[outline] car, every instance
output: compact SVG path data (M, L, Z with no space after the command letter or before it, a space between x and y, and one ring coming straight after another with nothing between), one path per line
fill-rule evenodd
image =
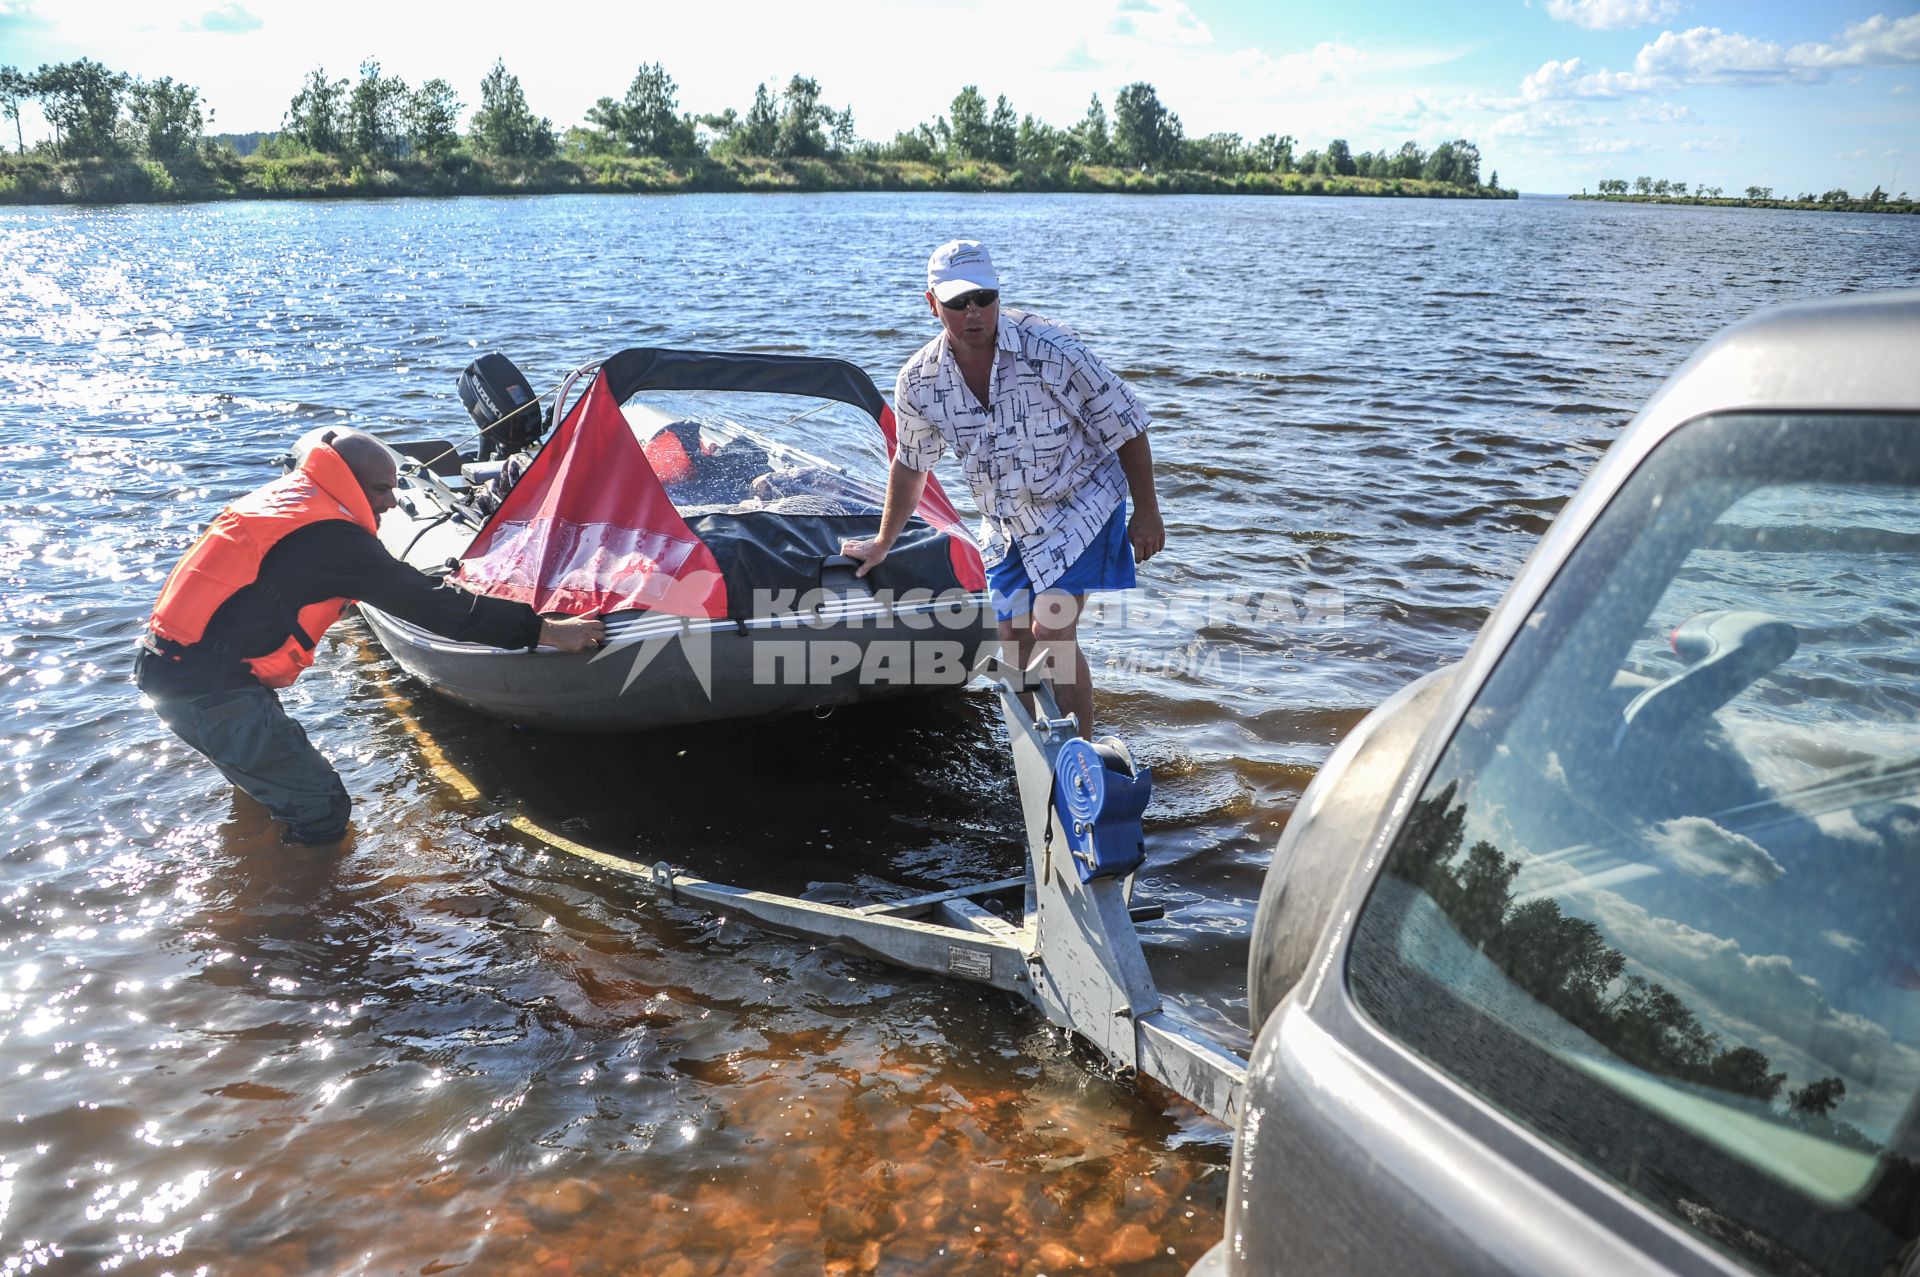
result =
M1253 1040L1228 1192L1225 1237L1192 1270L1192 1277L1383 1273L1613 1273L1920 1274L1920 290L1788 305L1732 325L1680 368L1609 449L1545 536L1463 660L1404 689L1361 723L1312 782L1276 849L1253 928L1248 997Z

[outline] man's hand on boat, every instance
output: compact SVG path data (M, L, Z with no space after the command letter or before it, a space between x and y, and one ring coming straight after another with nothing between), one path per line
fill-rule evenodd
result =
M554 648L562 652L575 653L591 650L600 646L604 640L605 628L600 620L588 616L543 620L539 641L540 645Z
M861 565L855 573L856 577L864 577L887 557L891 546L876 538L843 540L840 553L850 558L860 561Z

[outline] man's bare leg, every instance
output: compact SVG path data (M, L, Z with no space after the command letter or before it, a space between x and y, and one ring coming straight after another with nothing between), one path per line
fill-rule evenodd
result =
M1021 669L1028 669L1038 653L1043 659L1041 672L1051 687L1062 712L1076 716L1081 738L1092 739L1093 703L1090 669L1077 640L1077 623L1084 606L1084 596L1049 592L1037 596L1032 614L999 623L1000 639L1014 647ZM1031 698L1023 698L1030 714L1035 711Z

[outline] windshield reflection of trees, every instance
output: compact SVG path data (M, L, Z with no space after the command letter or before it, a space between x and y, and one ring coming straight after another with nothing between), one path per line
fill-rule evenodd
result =
M1389 859L1386 872L1428 895L1458 933L1518 987L1630 1064L1645 1072L1724 1092L1786 1127L1879 1156L1879 1173L1853 1207L1818 1205L1769 1176L1756 1177L1745 1159L1716 1152L1643 1110L1634 1115L1565 1068L1528 1058L1537 1047L1468 1006L1464 1017L1429 984L1382 978L1400 962L1387 935L1363 923L1356 935L1354 989L1376 1015L1489 1095L1526 1113L1727 1248L1777 1271L1877 1274L1892 1253L1913 1251L1920 1228L1920 1162L1886 1148L1834 1113L1847 1094L1844 1079L1828 1075L1784 1092L1787 1076L1752 1044L1725 1045L1671 988L1626 971L1627 956L1606 942L1595 922L1565 914L1557 901L1540 896L1514 903L1512 886L1522 864L1482 838L1463 850L1468 812L1455 781L1416 803ZM1896 1142L1906 1150L1911 1127Z
M1641 1070L1772 1104L1778 1100L1788 1075L1773 1070L1768 1055L1749 1045L1724 1046L1680 997L1661 984L1627 972L1625 954L1606 943L1594 922L1564 914L1556 900L1540 896L1515 905L1510 888L1522 865L1485 840L1476 841L1460 859L1468 808L1454 803L1457 781L1415 805L1388 870L1426 891L1463 936L1531 996ZM1783 1118L1814 1135L1870 1153L1883 1146L1832 1113L1847 1093L1843 1079L1829 1075L1788 1092Z

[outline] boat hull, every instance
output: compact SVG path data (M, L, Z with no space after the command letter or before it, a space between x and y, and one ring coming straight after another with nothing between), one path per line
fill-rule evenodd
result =
M989 612L971 595L968 608L950 604L940 613L826 607L811 617L739 624L638 617L599 653L567 655L553 650L509 651L447 641L367 605L359 609L376 638L401 668L440 695L475 711L523 726L568 732L605 733L647 731L709 721L816 712L847 704L961 688L998 644Z
M477 712L522 726L579 733L639 732L711 721L786 715L887 698L954 690L965 685L983 660L998 650L997 627L985 592L880 600L848 570L826 574L819 589L775 615L744 620L699 620L637 612L607 617L609 642L596 653L566 654L548 649L509 651L447 640L366 604L359 608L376 639L402 669L438 694ZM399 507L382 516L380 538L397 557L426 572L444 571L470 544L475 530L454 513L450 493L411 474L401 480Z

